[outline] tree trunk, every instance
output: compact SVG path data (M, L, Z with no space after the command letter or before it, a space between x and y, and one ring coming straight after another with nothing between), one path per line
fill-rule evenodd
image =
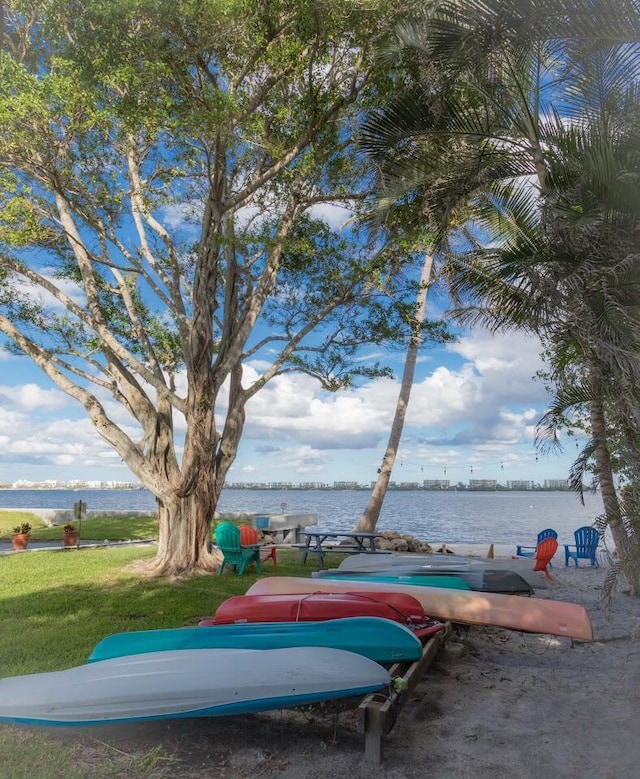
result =
M231 374L227 414L223 435L217 435L212 410L213 402L195 404L192 411L181 471L173 459L173 435L155 436L153 456L156 476L155 481L143 480L144 485L157 496L158 503L159 540L156 558L140 568L141 573L154 576L183 576L214 572L221 562L221 554L210 550L210 526L229 469L235 458L244 423L244 407L247 399L241 384L242 368L238 365ZM205 385L197 395L202 398L211 398L211 390Z
M159 538L157 556L141 570L146 574L154 576L181 576L199 573L213 573L217 568L219 561L215 553L210 551L210 524L218 497L197 487L191 493L183 497L176 497L166 502L158 499ZM209 483L206 478L203 483Z
M602 388L602 384L596 366L592 366L590 370L590 381L592 392L592 398L590 406L590 425L595 444L594 457L607 525L611 530L615 549L633 594L637 594L638 588L637 578L634 574L635 567L631 558L631 544L622 519L622 512L615 486L607 437Z
M429 251L425 256L420 279L420 284L416 299L415 316L412 325L412 334L408 345L401 386L388 442L376 482L364 513L355 525L354 530L373 533L377 525L400 443L411 392L419 348L422 340L421 334L426 312L426 301L432 273L433 261L433 254Z

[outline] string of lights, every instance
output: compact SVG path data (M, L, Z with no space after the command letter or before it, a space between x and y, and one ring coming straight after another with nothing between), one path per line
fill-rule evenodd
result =
M500 460L488 461L477 460L464 462L454 463L449 462L445 464L433 463L426 463L407 459L404 455L399 455L396 465L400 468L404 468L412 470L419 470L421 474L430 473L441 473L445 476L452 471L457 472L466 471L473 475L474 472L483 471L498 467L502 471L509 468L509 460L506 458ZM540 462L540 457L539 452L534 449L531 455L535 462ZM576 449L580 447L578 440L574 440Z

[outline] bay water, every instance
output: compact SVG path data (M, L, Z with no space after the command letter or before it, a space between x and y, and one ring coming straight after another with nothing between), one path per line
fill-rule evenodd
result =
M586 494L584 507L574 493L547 491L402 491L388 491L378 525L378 530L392 530L413 535L424 541L469 544L534 544L538 531L548 527L556 529L560 543L573 543L573 533L578 527L591 524L603 511L600 495ZM369 497L368 490L244 490L233 489L223 491L217 511L273 514L290 513L317 514L319 529L350 531L365 508ZM146 490L63 490L20 490L2 489L0 493L0 508L72 508L75 502L82 500L90 510L131 510L156 512L155 497Z

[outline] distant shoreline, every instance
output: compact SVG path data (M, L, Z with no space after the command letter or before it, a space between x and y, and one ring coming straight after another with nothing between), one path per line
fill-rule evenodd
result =
M459 486L444 488L425 487L413 486L409 487L397 486L389 486L387 491L392 492L505 492L511 493L518 492L554 492L569 493L573 491L569 488L552 487L512 488L501 485L493 487L477 487ZM0 491L102 491L106 490L121 491L150 491L145 486L116 485L88 486L67 485L49 486L35 484L27 486L0 485ZM368 492L373 488L369 486L338 487L274 486L273 487L252 485L241 486L233 485L225 485L224 490L235 491L252 491L275 492L279 491L304 492Z

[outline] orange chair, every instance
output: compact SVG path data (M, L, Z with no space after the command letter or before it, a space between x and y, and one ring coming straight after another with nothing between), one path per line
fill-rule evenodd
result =
M534 557L535 561L534 571L542 571L549 580L551 577L548 570L551 560L555 554L558 548L558 542L556 538L548 537L544 539L537 545Z
M240 542L242 546L252 546L260 543L260 539L258 531L250 525L239 525L240 537ZM260 555L261 563L265 562L270 559L273 561L274 566L274 570L277 570L277 550L275 546L261 548Z
M223 553L223 560L218 569L218 575L222 574L226 565L230 565L233 570L238 570L238 575L242 576L248 565L255 564L258 571L261 571L260 548L258 544L246 546L241 545L239 529L233 523L225 521L215 527L215 538L218 549Z

